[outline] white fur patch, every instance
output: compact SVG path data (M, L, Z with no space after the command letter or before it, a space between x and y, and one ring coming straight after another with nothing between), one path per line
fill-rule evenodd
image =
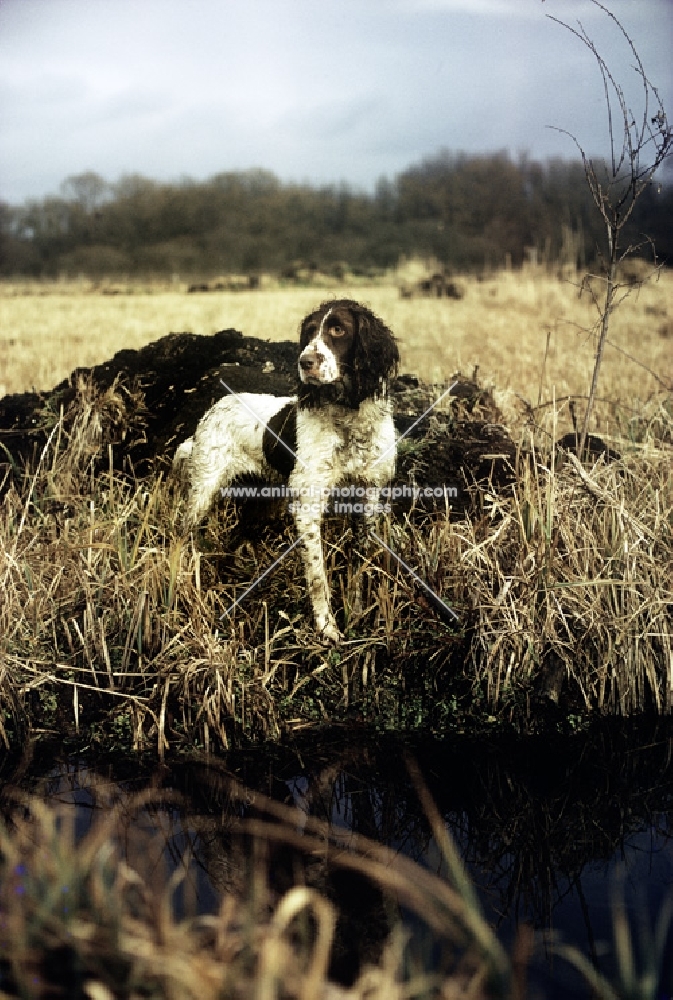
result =
M308 375L301 367L301 359L312 354L318 359L318 367L310 371L310 378L324 384L329 384L337 381L341 374L337 357L324 339L324 324L333 311L330 307L322 319L318 332L306 346L299 356L299 373L302 381L306 383Z

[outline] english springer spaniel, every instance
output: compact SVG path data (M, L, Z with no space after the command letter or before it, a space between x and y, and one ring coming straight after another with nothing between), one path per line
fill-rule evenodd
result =
M387 381L396 371L400 356L392 332L368 308L347 299L326 302L304 319L300 327L299 384L297 396L285 397L247 393L222 398L202 417L194 436L178 447L172 464L188 486L184 525L193 528L207 511L219 490L243 474L265 475L272 467L290 477L287 485L295 500L294 513L317 630L325 641L338 642L341 637L332 611L322 548L321 527L325 501L339 484L375 488L375 497L393 475L395 466L395 431ZM296 426L296 448L287 448L288 426Z

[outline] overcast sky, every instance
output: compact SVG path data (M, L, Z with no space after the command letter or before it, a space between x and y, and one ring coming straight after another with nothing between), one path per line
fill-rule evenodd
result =
M0 0L0 199L13 203L57 192L66 176L92 169L111 181L133 171L161 180L202 179L222 171L262 167L284 179L319 184L343 181L371 191L380 175L390 177L440 150L528 152L533 158L575 155L573 143L547 126L571 129L591 154L607 151L603 86L594 60L583 44L544 15L552 14L576 25L579 17L626 90L637 114L643 114L629 51L608 18L585 0ZM673 0L603 0L628 29L648 73L673 119Z

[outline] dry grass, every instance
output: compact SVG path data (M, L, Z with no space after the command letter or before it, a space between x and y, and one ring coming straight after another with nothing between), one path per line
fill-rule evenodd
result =
M481 498L471 519L439 514L432 521L393 523L384 538L459 615L460 625L447 627L403 567L381 550L363 566L365 611L351 612L356 587L341 520L328 533L327 561L347 640L338 652L323 649L312 634L300 559L296 551L228 617L230 605L276 558L294 537L290 517L282 516L252 542L237 527L234 507L226 504L210 518L201 539L186 541L175 532L177 499L162 482L128 480L92 471L108 458L100 452L104 427L125 401L114 388L98 399L84 382L71 412L56 424L39 465L6 493L0 511L0 651L2 658L0 737L20 736L28 720L38 727L113 725L126 746L152 740L162 754L170 741L226 744L239 733L275 738L285 729L337 718L354 706L382 727L449 726L492 715L527 725L531 697L551 669L566 678L565 711L638 712L649 706L667 713L673 706L670 594L673 590L672 408L670 398L655 377L614 351L603 372L604 394L613 400L598 413L623 459L584 467L551 451L569 417L563 392L585 392L592 362L589 341L568 324L590 321L590 306L571 288L541 274L502 274L488 282L466 282L468 295L462 301L400 299L394 287L339 289L367 299L398 331L408 367L436 376L476 364L535 403L540 393L545 405L510 407L513 431L530 458L521 460L512 494ZM128 343L113 322L114 315L134 316L139 344L181 326L208 332L178 310L212 310L211 329L231 325L285 339L324 290L312 288L188 296L177 292L118 296L75 293L10 295L7 287L0 306L25 320L29 307L57 330L61 305L71 309L70 346L78 328L104 359ZM661 379L671 377L659 328L667 314L673 276L665 274L625 300L610 329ZM30 358L49 357L42 340L24 326L16 337ZM86 360L64 345L50 382ZM552 330L543 373L546 322ZM23 387L15 365L13 389Z
M135 748L151 739L161 756L170 742L227 745L240 734L274 739L286 729L339 718L353 706L383 727L448 726L492 715L528 726L529 698L550 668L560 669L566 680L565 711L633 713L651 706L664 713L673 707L670 595L673 590L673 496L670 454L673 420L664 408L621 461L584 468L570 457L563 463L537 453L522 461L512 494L484 498L482 514L461 520L442 512L430 520L393 522L386 541L459 616L459 626L447 627L404 568L381 549L363 567L364 612L352 613L355 580L339 518L328 533L328 567L343 615L347 641L338 651L322 648L312 635L302 567L296 551L228 616L233 600L274 561L294 536L287 515L251 541L239 531L231 502L210 517L202 539L185 541L176 533L176 498L161 481L128 482L111 471L94 476L97 430L115 401L109 393L96 400L84 384L68 420L57 423L37 469L5 494L0 521L0 644L6 744L27 725L90 730L102 724Z
M235 784L220 767L217 782L224 796L214 816L189 813L189 802L173 791L154 787L135 795L90 773L88 779L95 790L98 817L80 840L76 837L74 808L64 803L53 805L15 791L9 804L11 819L0 820L0 996L44 999L61 996L79 1000L161 997L170 1000L378 1000L526 1000L529 966L549 948L580 971L595 996L610 1000L625 996L663 997L669 978L665 958L673 910L671 897L663 902L652 934L643 922L633 928L622 898L616 897L612 910L614 978L610 983L584 954L553 935L538 935L522 924L509 953L484 918L477 896L451 836L414 765L409 769L441 858L440 874L349 829L330 824ZM379 901L380 928L348 989L330 978L330 957L344 946L338 934L355 930L363 914L338 910L323 887L345 871L370 883ZM203 865L220 897L216 912L197 914L197 869ZM279 890L272 870L278 849L285 853L284 868L294 870L290 885ZM175 830L189 831L185 844L176 846Z
M585 707L625 715L638 713L653 705L657 712L670 712L673 707L673 632L670 613L673 496L669 453L663 453L656 459L631 456L621 462L605 465L602 461L586 471L572 454L560 469L524 466L512 501L493 498L490 529L480 541L479 528L470 522L456 528L464 543L460 558L469 573L470 598L479 614L479 637L473 648L476 677L484 680L490 704L506 700L512 688L547 665L559 664L581 693Z
M161 811L180 804L174 793L151 790L113 804L77 844L71 808L47 806L37 799L19 796L11 827L0 823L0 976L12 995L38 998L57 995L103 1000L116 996L211 1000L234 998L317 1000L412 1000L416 998L517 997L517 981L506 952L483 917L475 893L454 846L431 802L427 801L449 876L443 879L387 847L255 795L256 818L245 818L247 791L232 784L228 837L245 834L257 838L258 845L283 844L326 868L335 866L368 878L385 896L391 929L378 963L365 966L351 989L342 988L328 979L328 965L334 940L337 914L334 905L321 893L300 882L279 897L270 890L264 849L249 852L255 860L249 883L224 890L218 912L211 916L175 916L175 895L192 877L189 851L171 877L162 858ZM400 922L400 905L426 927L434 943L434 967L422 968L407 956L408 933ZM150 807L155 833L148 837L134 818ZM190 816L186 821L192 831L207 830L208 820ZM526 962L532 951L531 932L527 932Z

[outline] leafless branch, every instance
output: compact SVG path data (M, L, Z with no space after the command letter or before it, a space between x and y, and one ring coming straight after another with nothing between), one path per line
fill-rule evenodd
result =
M620 238L638 199L673 148L673 134L657 89L650 82L633 40L617 17L598 0L590 1L616 25L636 62L632 68L642 83L642 116L636 117L629 108L624 91L581 22L575 27L552 15L546 16L567 30L585 45L596 61L602 78L607 117L610 151L609 166L604 169L587 156L577 137L567 129L555 128L574 142L581 155L587 183L593 200L604 222L608 252L605 257L606 277L605 293L601 302L591 293L599 311L597 346L589 396L583 422L579 453L583 452L595 399L604 349L607 343L611 315L630 291L619 297L617 293L626 286L618 282L617 266L638 247L620 248ZM622 133L621 145L618 149L615 136L617 114L614 105L615 100L621 117ZM655 115L650 114L653 102L657 109ZM662 380L651 372L662 385Z

